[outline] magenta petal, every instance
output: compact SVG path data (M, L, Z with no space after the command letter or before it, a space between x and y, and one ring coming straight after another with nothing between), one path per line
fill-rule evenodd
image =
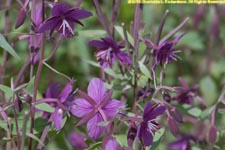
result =
M143 114L143 118L146 118L149 114L152 108L152 105L149 101L145 106Z
M88 95L93 98L96 102L97 104L101 101L102 101L105 95L107 90L104 85L104 82L98 78L93 78L90 82L88 86Z
M122 65L125 64L131 64L132 62L131 57L127 55L127 54L122 52L118 52L116 55L118 59L120 64Z
M53 6L52 13L51 11L52 16L58 16L62 15L67 12L70 8L67 4L63 3L57 3Z
M53 30L59 25L61 21L59 17L55 16L57 17L52 17L46 20L40 27L37 32L40 33L44 32L48 30Z
M119 108L123 106L123 103L120 101L114 99L110 101L103 107L103 111L104 110L107 117L114 117L116 114Z
M58 84L54 83L52 83L48 88L46 94L45 93L45 98L58 98L60 92L59 89Z
M116 141L116 140L111 139L109 140L108 140L105 146L104 150L118 150L118 145Z
M103 120L100 114L98 112L93 118L89 120L87 124L88 134L92 139L96 140L102 133L104 131L104 127L96 125L98 124L98 123L103 121Z
M147 128L144 130L141 129L140 133L141 131L141 134L142 140L145 146L149 146L152 145L153 141L153 137L149 131L148 132Z
M75 148L80 149L84 149L88 147L88 146L85 141L85 136L84 135L80 133L73 132L69 135L68 139L69 141Z
M107 44L99 40L93 40L89 42L89 45L95 47L99 49L105 48L105 49L109 46Z
M59 98L60 96L60 100L63 104L64 103L71 92L72 92L73 88L73 82L75 81L70 81L70 82L66 84L66 85L60 94Z
M148 114L144 119L145 120L151 120L156 118L157 116L161 115L165 112L166 108L165 106L159 106L155 108L151 111L152 112Z
M79 98L81 99L76 99L74 102L73 106L71 107L70 112L74 115L78 117L82 117L86 114L91 112L93 109L92 105L88 103L85 99L83 99Z
M86 18L92 16L92 13L88 11L79 9L78 8L74 8L70 10L66 13L66 17L69 18L73 19L74 20L78 20Z
M60 130L62 127L63 112L62 109L58 108L55 108L55 110L53 114L53 119L54 125L56 129L56 130Z

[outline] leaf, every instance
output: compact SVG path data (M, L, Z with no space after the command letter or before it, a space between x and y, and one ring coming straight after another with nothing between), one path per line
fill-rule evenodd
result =
M1 34L0 35L0 47L1 47L13 56L17 59L21 59L20 58L16 52L15 51L6 40L4 36Z
M214 108L214 106L210 106L212 107L209 107L203 111L202 112L200 115L200 118L203 119L204 119L209 116L212 112Z
M216 85L214 81L213 81L211 77L208 76L204 77L202 80L201 78L200 85L200 91L202 92L203 96L204 99L208 101L206 101L207 103L207 105L212 105L215 101L218 94L217 93Z
M26 91L29 95L33 95L34 87L35 76L34 75L28 83L27 87L25 89L25 93Z
M152 79L151 76L150 72L147 68L143 63L139 61L139 66L142 73L147 77L151 79Z
M127 141L127 136L124 134L119 134L115 136L117 142L122 146L127 147L128 146Z
M13 92L11 88L7 86L3 85L0 85L0 91L1 89L4 93L6 97L6 99L8 99L13 96Z
M115 78L119 79L123 79L123 78L122 74L115 73L112 69L104 69L105 73L106 73Z
M199 108L195 107L190 109L187 111L190 115L197 117L199 117L200 116L202 112Z
M96 148L100 147L102 144L102 142L98 142L93 144L87 149L90 150L96 150Z
M44 146L44 143L36 136L35 135L28 132L27 134L26 132L26 136L30 137L35 140L40 144L43 146Z
M78 34L80 36L92 38L96 38L97 37L106 35L106 31L104 30L82 30L84 31L79 31Z
M116 31L117 31L122 38L122 39L126 39L125 38L123 31L123 28L120 26L115 26ZM129 43L133 46L134 45L134 41L133 37L128 33L130 32L127 32L127 35Z
M97 125L100 126L107 126L109 123L109 121L101 121L103 122L98 122Z
M53 113L54 112L54 108L49 105L50 104L45 103L41 103L36 105L35 104L35 108L36 108L43 111Z
M165 128L162 128L155 133L153 141L155 142L159 140L160 140L160 139L164 133L165 132Z

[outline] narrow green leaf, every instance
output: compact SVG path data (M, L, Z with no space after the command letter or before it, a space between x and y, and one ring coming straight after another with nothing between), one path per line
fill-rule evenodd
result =
M35 76L33 76L30 81L29 81L27 86L25 90L25 93L26 91L29 95L33 95L34 87Z
M125 38L123 31L123 28L120 26L115 26L116 31L117 31L122 38L122 39L126 39ZM131 36L129 32L127 32L127 35L129 43L133 46L134 44L134 40L132 36Z
M16 52L15 51L6 40L2 34L0 34L0 47L1 47L13 56L17 59L21 59L20 58Z
M143 63L139 61L139 66L142 73L146 76L151 79L151 75L149 70L147 68Z
M6 99L8 99L13 96L13 92L11 88L7 86L3 85L0 85L0 91L1 89L4 93L6 97Z
M190 109L189 108L188 113L193 116L198 117L200 116L202 112L199 108L195 107Z
M92 38L96 38L97 37L106 35L106 31L104 30L81 30L83 31L79 31L78 34L80 36Z
M106 73L115 78L119 79L123 79L123 76L120 74L116 73L111 69L104 69L105 73Z
M124 134L120 134L115 136L117 142L122 146L127 147L128 146L127 141L127 136Z
M54 108L49 105L49 104L46 103L43 103L35 105L35 109L36 108L43 111L53 113L54 112Z
M203 119L204 119L209 116L212 112L214 108L214 106L210 106L212 107L209 107L203 111L202 112L200 115L200 118Z
M95 150L100 147L101 147L102 143L103 142L98 142L93 144L87 149L90 150Z

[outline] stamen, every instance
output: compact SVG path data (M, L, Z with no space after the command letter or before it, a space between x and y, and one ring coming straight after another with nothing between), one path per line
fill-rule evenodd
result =
M71 27L68 22L64 19L63 20L63 21L61 25L58 30L59 32L62 28L63 34L63 36L66 36L66 29L68 29L71 34L74 35L73 31Z

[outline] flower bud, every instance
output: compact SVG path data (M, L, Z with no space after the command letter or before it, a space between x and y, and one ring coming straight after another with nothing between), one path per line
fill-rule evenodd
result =
M182 115L178 110L178 109L174 107L171 109L171 113L174 118L177 122L183 123L183 119Z
M17 96L15 102L15 107L17 111L21 112L23 108L23 104L19 96Z
M132 146L136 136L137 132L137 131L136 127L132 125L129 129L128 132L127 137L127 141L129 146Z
M171 101L171 97L169 93L168 92L164 92L163 94L163 98L166 102L170 102Z
M173 135L175 136L179 133L179 129L176 122L172 116L169 116L167 119L169 127L170 130Z
M216 141L217 135L217 130L214 124L212 124L209 131L209 141L211 145L214 145Z
M26 18L26 12L24 8L21 8L21 9L16 19L15 29L19 28L24 22Z

